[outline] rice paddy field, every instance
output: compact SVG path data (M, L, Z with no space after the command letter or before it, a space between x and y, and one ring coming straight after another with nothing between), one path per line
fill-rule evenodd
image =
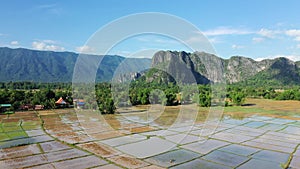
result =
M114 115L100 115L97 111L89 110L61 109L19 112L7 115L0 115L0 168L95 168L99 169L130 168L158 169L163 168L237 168L241 169L246 168L300 168L300 101L279 101L260 99L248 99L243 107L225 107L221 116L208 121L210 109L189 105L165 107L159 106L141 106L119 109L119 113Z

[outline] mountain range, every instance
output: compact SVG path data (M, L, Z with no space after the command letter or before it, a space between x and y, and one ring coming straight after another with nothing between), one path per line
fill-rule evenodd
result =
M79 56L79 53L66 52L40 51L20 48L14 49L3 47L0 50L0 82L19 81L46 82L71 82L73 77L74 67ZM104 57L98 68L96 76L96 81L100 82L107 81L111 80L117 68L125 63L128 68L132 67L132 70L139 70L143 68L149 68L151 64L151 59L141 58L126 58L121 56L113 55L98 56L96 55L86 55L86 57L93 58L99 58ZM89 76L87 73L85 76Z
M239 56L233 56L228 59L223 59L215 55L202 52L189 53L182 51L181 52L175 51L159 51L153 56L152 63L152 67L162 68L163 67L176 79L185 79L186 73L192 72L198 83L225 82L230 84L235 83L255 86L268 85L276 86L299 85L300 83L300 61L295 62L283 57L272 59L267 59L260 61L256 61L250 58ZM185 67L188 71L183 75L181 70L177 69L180 65Z
M145 75L145 70L149 70L148 77L149 81L157 79L171 80L154 73L156 71L149 71L150 68L162 69L172 75L174 79L179 79L186 82L195 80L198 83L205 84L225 81L228 83L241 83L249 85L300 85L300 62L294 62L286 58L267 59L260 61L256 61L250 58L239 56L233 56L228 59L223 59L215 55L203 52L196 52L190 53L182 51L158 51L151 59L143 58L127 58L115 55L86 55L92 57L104 57L98 68L95 80L99 82L111 80L114 75L119 81L123 81L128 78L132 79L137 78L142 75L137 71L144 70ZM0 82L19 81L48 82L71 82L73 77L74 67L79 56L79 53L66 52L40 51L20 48L15 49L0 47Z

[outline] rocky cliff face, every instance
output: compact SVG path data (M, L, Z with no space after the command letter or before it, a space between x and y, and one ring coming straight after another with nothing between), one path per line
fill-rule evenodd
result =
M275 79L279 77L285 76L289 79L296 82L296 83L300 83L299 68L297 65L300 65L299 62L294 62L285 58L269 59L260 61L256 61L250 58L239 56L234 56L229 59L223 59L214 55L203 52L199 52L189 53L183 51L179 52L175 51L159 51L153 56L152 63L152 67L164 70L174 77L176 81L179 79L185 82L188 82L195 77L196 83L222 82L226 81L228 83L234 83L247 80L259 75L259 74L263 73L268 75L269 79Z
M159 51L153 56L152 63L152 67L167 73L169 75L173 77L176 82L191 83L197 83L206 84L210 82L210 80L203 74L200 73L205 71L200 71L198 70L199 66L194 64L202 63L195 61L193 61L190 55L190 53L173 51ZM206 70L205 73L207 73Z
M238 82L244 80L253 76L259 72L266 69L270 67L270 65L275 61L271 60L264 60L260 62L258 62L250 58L243 57L239 56L236 56L232 57L228 60L224 60L227 62L226 69L226 78L229 83L233 83Z
M224 76L225 70L225 63L223 59L216 56L217 55L210 54L203 52L194 52L196 53L191 53L190 56L195 66L194 66L196 71L198 72L209 79L210 81L215 82L223 82L226 80Z

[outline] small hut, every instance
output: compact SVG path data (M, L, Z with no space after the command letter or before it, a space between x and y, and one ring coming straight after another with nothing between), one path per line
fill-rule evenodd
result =
M55 103L57 108L65 108L69 106L69 105L70 104L65 101L64 100L61 96Z
M83 109L85 104L85 101L82 99L74 99L73 101L76 108L79 109Z
M23 110L34 110L35 106L30 104L24 104L20 106L20 109Z
M0 104L0 114L8 114L15 113L12 111L10 111L10 109L12 105L10 104Z
M44 109L44 105L35 105L34 108L34 110L43 110Z

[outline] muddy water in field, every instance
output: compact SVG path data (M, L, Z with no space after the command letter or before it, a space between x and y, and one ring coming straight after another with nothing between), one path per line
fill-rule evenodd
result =
M134 122L146 125L164 127L168 127L177 123L183 123L188 122L192 123L197 119L204 119L207 114L208 113L196 113L199 111L197 106L193 105L171 106L166 106L162 107L161 105L145 105L143 106L138 106L130 108L125 108L119 109L117 110L121 113L115 118L123 118L129 121L134 123ZM203 115L203 117L198 118L197 115Z
M214 166L218 164L220 168L224 168L228 165L235 167L242 165L249 166L258 159L264 165L269 165L271 158L267 157L280 155L281 159L273 163L274 168L287 163L288 159L293 156L300 139L300 101L280 101L248 99L245 106L237 107L226 107L221 118L216 116L220 121L219 125L208 141L204 145L199 143L200 136L205 136L206 130L211 131L209 127L214 128L213 124L209 124L202 129L210 108L194 107L193 105L173 106L162 107L158 105L149 105L118 109L119 113L112 115L101 115L97 111L85 110L63 109L48 110L36 112L18 112L13 115L0 115L0 141L2 148L0 152L0 168L16 168L31 167L40 168L67 167L78 168L114 166L113 162L123 167L133 168L150 166L160 168L156 166L167 167L179 164L178 168L190 168L194 166ZM246 150L250 151L247 156L249 162L243 163L245 158L243 154ZM163 149L167 144L177 149ZM228 162L225 157L236 159ZM298 159L292 159L293 166ZM17 146L21 144L30 144L23 146ZM45 132L41 127L42 121ZM165 134L157 134L161 131ZM174 123L179 126L173 127ZM28 134L23 137L22 133ZM71 146L65 143L73 144ZM249 154L253 154L253 158ZM163 145L162 147L156 145Z

